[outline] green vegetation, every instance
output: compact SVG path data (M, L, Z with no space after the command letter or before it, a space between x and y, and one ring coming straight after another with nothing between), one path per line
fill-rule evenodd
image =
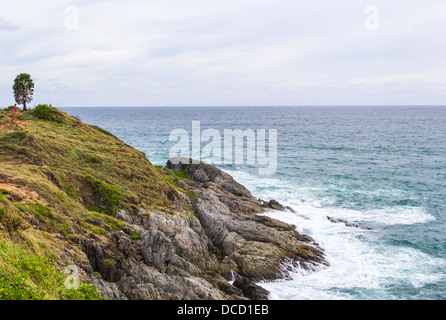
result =
M5 115L0 115L0 125L7 124L7 123L11 123L11 121L9 117Z
M39 203L27 203L23 204L19 203L21 204L16 204L16 207L20 209L23 212L25 212L33 214L37 217L41 219L45 219L48 218L53 219L56 217L53 213L50 208L46 207Z
M77 198L76 190L75 186L71 183L66 183L64 186L66 194L73 199L76 199L74 200L78 201L78 196Z
M94 178L90 175L86 175L86 180L94 186L97 195L99 199L99 203L101 203L103 207L103 212L108 214L113 215L117 212L118 206L121 202L124 197L122 193L118 191L116 187L107 183Z
M181 171L176 173L170 169L163 167L168 173L171 176L175 179L181 181L188 177L187 172L187 170Z
M5 108L2 110L0 108L0 111L8 111L13 112L14 108L14 106L12 105L10 106L9 106ZM17 106L17 110L22 111L22 109L18 107Z
M78 223L85 229L89 230L96 234L102 235L106 235L108 233L107 230L111 231L115 231L120 229L126 224L121 221L104 213L102 209L93 207L93 208L89 207L88 213L83 213L83 220Z
M61 112L54 108L44 104L39 104L41 105L37 105L32 111L32 114L36 116L37 118L42 120L51 121L59 123L63 123L63 117L61 113Z
M17 231L26 228L26 224L24 220L18 215L11 212L3 208L0 208L0 223L4 226L7 231Z
M158 169L158 170L165 171L165 173L169 175L174 179L181 181L187 178L188 178L187 170L181 171L176 173L172 170L164 166L160 165L155 165L154 167Z
M104 229L85 222L84 221L80 221L80 225L84 228L89 230L96 234L101 235L106 235L107 233L108 232Z
M193 200L195 199L195 191L193 190L186 190L185 192L187 193L191 200Z
M34 109L13 115L10 107L0 113L0 299L93 299L100 298L94 287L84 284L77 290L66 290L63 284L67 276L62 273L67 261L72 261L76 265L86 265L85 254L79 247L84 239L109 241L114 231L130 228L127 224L115 218L116 211L123 209L132 214L141 211L157 210L175 214L172 196L185 191L186 198L178 197L183 203L183 208L191 209L187 198L194 199L195 193L191 190L183 190L178 182L188 177L186 172L174 173L170 171L164 172L153 167L143 153L129 146L105 130L98 127L85 124L78 119L47 105L39 105ZM137 229L131 235L131 240L139 240Z
M114 137L114 135L104 129L101 128L95 125L88 125L92 128L98 131L99 132L103 133L110 136Z
M140 238L136 229L135 229L132 234L131 237L132 240L140 240Z
M175 174L172 170L168 169L172 176L173 173L173 177L179 180L182 180L188 177L187 172L187 170L181 171L176 173Z
M4 189L0 189L0 202L5 201L6 201L6 196L9 192L8 191Z
M86 284L80 283L78 289L68 289L65 283L67 276L57 270L55 266L55 261L43 256L36 254L21 244L14 244L10 241L0 238L0 300L104 300L97 291L94 286Z
M34 91L34 83L29 74L23 73L17 76L14 81L13 87L14 97L17 104L23 104L23 111L27 111L27 106L26 108L27 103L31 102Z
M179 181L181 181L188 178L187 170L176 172L176 173L170 169L164 166L156 165L155 167L162 172L163 172L167 175L164 176L165 181L167 182L174 187L179 191L187 194L191 200L195 200L195 191L191 190L186 190L181 187L180 186Z
M92 163L96 163L97 164L102 162L100 158L97 156L88 154L83 152L76 149L74 149L75 152L81 160L83 160L86 162Z
M0 158L9 160L11 164L19 162L49 169L55 177L59 187L70 197L76 200L84 196L84 193L92 191L85 184L85 175L87 174L97 180L102 181L110 185L119 186L119 190L126 190L122 202L134 209L140 207L153 208L157 206L165 206L169 204L167 196L171 187L165 182L162 174L155 170L143 153L132 148L104 130L99 130L93 126L89 126L59 110L49 107L56 112L57 116L63 118L61 123L41 119L34 113L36 109L21 113L18 118L22 123L17 131L0 130ZM94 205L100 207L97 203L87 203L86 205ZM6 113L0 112L7 117ZM36 176L35 171L32 176Z

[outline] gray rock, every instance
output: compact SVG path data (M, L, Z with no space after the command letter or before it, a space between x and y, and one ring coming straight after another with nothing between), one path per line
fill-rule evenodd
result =
M285 210L285 207L279 203L279 202L273 199L269 201L268 204L269 207L276 210L281 210L281 211Z
M270 292L263 288L246 278L239 278L234 281L234 286L239 288L241 289L244 296L249 298L253 300L268 300L269 293Z
M134 223L133 222L133 218L127 213L128 212L124 210L120 210L116 212L116 216L115 217L120 220L130 224Z
M226 263L236 265L236 272L249 279L254 281L275 279L288 276L288 272L281 267L285 261L290 261L301 266L311 268L318 264L327 264L322 251L311 238L299 234L295 231L293 226L271 219L259 218L258 214L269 208L285 210L286 209L275 200L271 200L266 207L263 201L257 199L244 187L239 184L228 174L206 163L192 164L190 160L185 158L169 160L166 166L175 172L186 170L192 181L190 186L200 192L200 197L196 198L193 204L198 213L201 225L214 246L218 248L223 256L227 256Z
M284 265L297 265L310 269L317 265L326 264L323 252L310 237L297 233L294 226L258 214L270 210L289 210L274 200L267 202L253 197L249 190L235 181L230 175L206 163L190 163L189 159L182 158L169 160L166 167L176 172L186 170L189 178L181 181L181 189L196 191L194 200L185 194L175 198L178 206L180 197L195 211L183 215L180 210L175 214L159 211L146 212L142 210L131 216L123 210L117 212L116 218L127 223L118 231L109 231L111 236L93 236L88 240L82 240L81 248L87 258L83 268L86 277L109 299L135 299L140 300L163 299L191 299L195 300L214 299L222 300L233 299L267 299L269 293L254 282L289 277L289 270ZM222 278L230 274L236 274L237 278L233 286ZM131 237L136 229L138 237Z
M185 171L186 169L188 175L192 180L203 184L207 182L212 182L222 187L223 189L232 194L239 197L253 198L251 192L243 186L235 181L233 177L217 168L203 162L197 163L199 164L192 163L192 159L186 158L173 158L168 160L166 167L175 172Z
M361 225L357 223L347 221L343 219L335 218L328 216L327 217L327 218L330 222L335 223L342 223L347 226L350 227L358 228L360 229L367 230L366 228Z

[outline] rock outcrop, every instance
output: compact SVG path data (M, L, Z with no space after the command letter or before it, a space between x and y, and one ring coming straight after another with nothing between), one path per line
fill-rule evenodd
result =
M110 133L96 126L89 125L54 108L45 105L16 116L9 111L0 111L0 115L4 120L0 126L0 239L12 247L19 244L33 249L33 256L47 256L49 264L62 274L68 269L77 271L82 284L96 284L99 292L108 299L195 299L266 299L269 293L258 285L259 281L286 278L293 266L311 269L315 266L326 263L322 249L310 238L296 232L294 226L261 215L268 210L292 210L273 200L266 201L258 199L228 174L203 162L193 163L189 158L176 158L169 160L165 166L153 166L143 153L126 144ZM17 279L15 287L21 286L21 274L10 261L0 260L0 273L9 273L9 279ZM42 296L49 294L60 297L62 291L47 287L42 290ZM95 298L98 293L93 288L91 297ZM45 277L39 274L35 279L40 281ZM14 116L15 126L8 125ZM60 290L66 290L60 282Z
M133 216L122 210L117 213L116 217L132 226L116 232L109 243L84 243L83 248L88 257L92 271L101 275L92 279L100 291L110 298L117 299L267 299L269 293L255 283L259 281L287 278L291 267L296 266L310 269L321 264L326 264L323 252L312 239L295 231L295 227L259 214L271 209L271 204L278 209L287 209L275 201L268 202L257 199L244 187L238 183L228 174L206 163L190 164L188 158L170 159L165 167L175 173L186 172L188 177L181 181L182 190L193 190L195 196L189 201L196 215L175 214L159 211L141 212ZM107 263L110 259L114 259L112 263Z
M274 200L267 202L257 199L245 187L238 183L228 174L206 163L192 164L191 159L183 158L174 158L167 161L167 168L175 172L185 171L190 179L185 181L189 183L188 187L194 189L196 196L192 205L197 210L199 222L212 243L216 248L224 266L239 275L254 281L269 280L287 277L289 272L284 267L285 263L292 265L298 264L305 268L311 268L324 262L322 251L312 239L296 232L292 226L258 214L274 207L283 210L287 209Z

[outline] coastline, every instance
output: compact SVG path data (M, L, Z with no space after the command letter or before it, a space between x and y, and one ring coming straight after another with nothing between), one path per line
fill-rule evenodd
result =
M326 264L323 251L310 237L297 233L294 226L258 214L270 210L291 210L272 200L267 202L256 198L244 187L223 171L202 162L190 165L191 159L170 159L165 166L152 166L145 155L99 127L86 124L52 107L45 107L44 120L32 110L20 113L14 122L8 122L9 114L5 114L0 143L8 148L0 155L4 165L0 173L3 201L0 205L9 218L3 222L19 219L21 224L4 230L15 240L37 244L44 241L58 259L57 268L62 271L69 267L77 273L80 281L94 285L104 298L115 300L162 300L166 299L199 300L268 299L268 292L255 283L260 281L288 278L290 269L283 266L301 266L310 269L319 264ZM19 134L20 148L13 146Z

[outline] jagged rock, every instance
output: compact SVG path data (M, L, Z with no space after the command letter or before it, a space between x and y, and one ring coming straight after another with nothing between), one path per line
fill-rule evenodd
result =
M366 228L361 225L357 223L347 221L343 219L335 218L328 216L327 217L327 218L330 222L335 223L342 223L347 226L366 230Z
M202 278L189 276L173 276L163 273L152 267L145 265L141 265L137 268L130 266L128 270L128 275L122 279L117 285L127 298L134 300L223 300L231 299L231 297L218 289L209 282Z
M282 210L282 212L286 208L277 201L273 199L268 202L268 207L276 210Z
M132 222L133 224L133 218L124 210L118 210L115 217L118 219L131 224Z
M219 249L222 256L227 256L226 262L237 265L237 273L253 281L257 281L265 279L271 280L288 276L288 272L281 267L286 260L304 267L311 268L316 264L326 263L323 252L311 238L298 234L292 226L270 219L260 219L257 214L265 211L265 205L257 199L244 187L238 183L228 174L206 163L194 163L188 158L175 158L167 161L167 167L175 172L186 171L192 182L190 186L201 196L195 198L193 204L198 213L199 220L206 234L215 246ZM286 209L276 201L270 201L269 204L278 209Z
M190 159L170 159L166 168L154 167L142 152L132 148L103 129L88 125L51 107L48 111L62 121L56 127L45 121L38 121L34 112L22 113L16 123L17 130L7 127L0 131L0 186L2 190L2 207L10 208L36 230L22 238L36 248L42 239L48 246L48 253L58 256L58 268L71 263L78 268L81 282L96 284L99 291L108 299L231 299L264 298L267 293L254 283L260 280L287 277L289 272L285 265L298 265L308 268L325 261L322 250L309 237L297 233L294 226L260 215L269 210L291 210L274 200L266 201L255 198L247 188L238 183L228 174L212 166L202 163L191 163ZM244 280L238 280L239 289L226 280L231 273ZM187 178L182 174L174 176L168 168L176 172L187 171Z
M179 157L180 158L172 158L167 161L166 167L175 172L186 171L190 179L199 183L204 184L208 182L212 182L220 186L225 190L234 195L239 197L243 197L255 200L250 191L240 184L235 181L233 177L217 168L203 162L195 163L198 161L193 161L192 159Z
M239 278L234 281L233 285L241 289L244 296L249 298L253 300L268 300L269 291L259 286L253 282L246 278Z
M190 219L186 216L180 214L174 215L162 212L154 212L146 216L143 224L144 230L140 237L142 241L142 252L143 258L146 264L152 265L161 271L176 275L189 275L198 276L202 273L201 270L218 270L218 262L216 257L210 254L207 244L208 240L200 224L197 224L196 219Z
M116 282L120 280L123 274L122 270L118 268L114 263L114 260L108 260L100 244L93 241L89 241L84 239L82 243L83 250L86 254L89 260L91 266L94 271L99 273L103 279L109 282Z
M122 209L116 213L116 218L126 223L120 230L112 232L112 237L101 241L89 240L82 240L82 249L87 256L89 266L84 268L100 274L91 276L91 282L97 284L99 290L109 299L136 299L140 300L157 299L267 299L269 292L255 284L261 280L270 280L289 277L289 270L284 265L298 265L305 268L312 268L316 265L326 264L323 252L311 238L296 232L295 226L258 214L271 210L289 210L275 200L265 201L256 198L243 186L238 183L228 174L210 165L203 163L190 163L189 159L170 159L165 166L175 172L187 171L188 179L181 180L181 189L195 191L195 198L189 202L198 217L179 213L174 214L161 211L140 211L131 215ZM229 274L237 274L237 279L232 285L222 277ZM134 237L135 229L138 236Z

